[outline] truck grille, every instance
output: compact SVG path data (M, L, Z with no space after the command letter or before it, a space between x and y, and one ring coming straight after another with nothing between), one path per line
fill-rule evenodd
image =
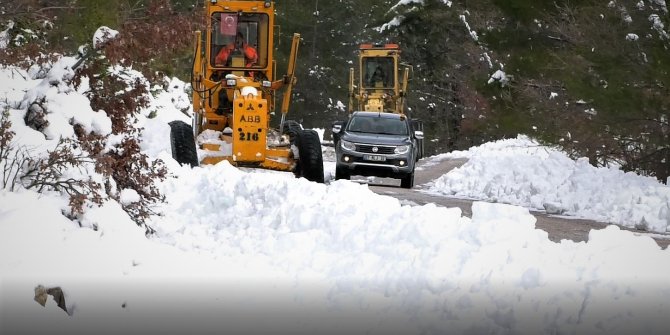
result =
M395 150L395 146L387 146L371 145L357 144L356 147L356 151L363 153L378 154L394 154ZM376 152L372 149L376 147L377 148Z

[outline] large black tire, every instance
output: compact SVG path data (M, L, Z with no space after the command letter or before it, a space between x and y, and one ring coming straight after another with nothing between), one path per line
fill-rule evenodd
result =
M299 156L295 172L296 177L303 177L308 180L320 183L324 183L324 173L321 143L317 132L313 130L301 130L296 133L295 141L294 143L298 149Z
M414 185L414 171L411 172L411 173L401 178L401 186L402 188L411 189Z
M180 164L188 164L192 167L196 167L199 163L192 128L190 125L182 121L173 121L169 123L171 128L170 137L173 158Z
M340 168L336 167L336 171L335 178L336 180L340 180L343 179L348 180L350 179L350 175L349 171L344 168Z

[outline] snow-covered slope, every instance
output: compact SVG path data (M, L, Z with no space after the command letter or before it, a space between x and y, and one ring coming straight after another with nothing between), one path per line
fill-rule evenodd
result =
M183 85L174 79L168 89L155 89L158 118L139 120L145 128L143 148L150 156L165 160L171 176L159 186L167 198L149 223L157 232L148 239L114 200L87 210L77 224L62 215L68 201L58 194L0 190L0 329L2 333L150 333L173 334L193 333L390 334L544 334L568 333L583 334L664 334L670 326L670 251L661 249L649 237L639 237L614 227L591 232L588 242L550 242L546 233L534 228L534 219L525 208L499 204L474 203L472 219L461 216L460 209L403 205L396 199L372 193L366 186L342 180L325 185L294 178L291 174L234 168L227 163L194 168L179 166L170 156L166 122L184 116L179 111ZM33 300L37 285L62 288L68 314L50 298L44 308ZM21 99L10 87L33 87L39 83L15 84L7 77L0 81L10 104ZM11 109L15 130L23 135L22 115L25 109ZM32 136L32 141L47 141L44 137ZM65 90L56 96L76 93Z

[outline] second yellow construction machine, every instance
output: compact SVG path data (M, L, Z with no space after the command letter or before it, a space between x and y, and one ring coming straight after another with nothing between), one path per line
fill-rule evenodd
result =
M275 47L275 1L258 1L204 0L206 30L195 32L195 53L192 76L194 121L190 125L182 121L171 121L171 140L173 156L179 163L195 166L202 164L213 164L226 160L235 166L260 168L293 172L296 176L319 182L324 182L321 140L314 130L304 130L299 124L286 120L293 85L295 81L295 65L300 36L294 33L287 74L276 79ZM270 117L274 110L276 94L280 88L284 90L281 111L281 119L277 127L270 127Z
M393 43L381 44L371 44L367 43L359 45L358 54L358 78L354 68L349 69L349 98L348 109L349 115L357 111L399 114L403 118L409 118L407 104L408 84L412 70L411 66L401 62L401 50L398 44ZM335 121L332 125L333 139L336 145L339 140L340 132L347 121ZM417 119L411 119L410 123L413 131L423 131L423 123ZM417 144L418 158L423 157L423 139L419 139Z
M399 114L405 114L406 103L405 99L410 70L410 66L404 66L400 61L400 47L396 44L385 44L381 45L361 44L359 48L359 75L357 84L354 68L350 68L349 91L349 112L358 111L381 112L387 112Z

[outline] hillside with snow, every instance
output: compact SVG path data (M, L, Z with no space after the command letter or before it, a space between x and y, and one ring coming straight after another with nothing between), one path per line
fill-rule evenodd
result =
M188 98L184 84L175 78L149 84L148 105L135 117L143 153L151 160L162 159L168 174L156 186L165 199L152 207L153 214L141 226L131 218L128 205L138 201L140 190L126 189L98 204L89 203L73 217L66 192L29 189L19 179L12 189L6 183L0 191L0 329L3 334L54 333L72 334L97 333L225 333L482 334L665 334L670 326L670 251L660 249L652 239L634 235L615 226L590 233L588 242L550 241L545 232L535 229L535 220L524 207L475 201L470 219L455 208L405 205L393 198L372 193L365 184L331 180L326 184L315 184L287 173L239 169L227 163L193 168L178 165L171 157L168 122L177 119L187 121ZM430 158L468 157L468 164L434 181L432 192L542 208L552 204L564 214L604 213L602 219L643 218L650 230L667 231L668 186L612 169L587 169L582 161L572 161L559 151L541 147L523 135L515 140L491 143L452 156ZM86 86L74 87L71 82L73 59L64 58L52 65L44 78L36 71L3 66L1 73L0 99L14 133L13 148L28 148L33 156L48 155L60 138L75 138L77 125L91 134L112 135L110 115L103 110L93 110L85 94ZM31 100L43 98L49 125L40 131L27 127L25 120ZM105 180L90 164L77 169L61 171L66 176ZM143 81L139 73L117 67L118 73ZM60 287L63 301L41 291Z

